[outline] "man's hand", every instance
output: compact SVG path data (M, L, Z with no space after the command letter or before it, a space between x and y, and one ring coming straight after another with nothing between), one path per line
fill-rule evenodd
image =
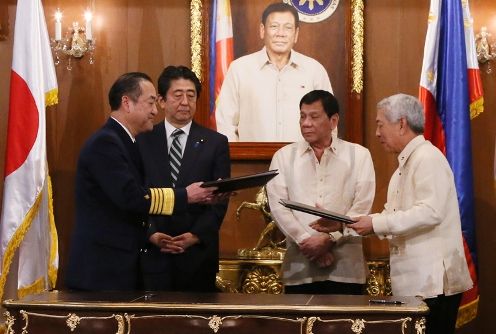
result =
M214 204L227 203L231 196L234 196L238 193L234 192L225 192L221 193L217 193L210 196L210 199L203 203L208 204Z
M320 232L327 233L339 231L342 231L342 223L337 221L325 218L321 218L308 225L312 228Z
M193 203L207 203L213 199L215 195L212 193L218 188L216 187L212 187L202 188L201 185L204 182L195 182L197 183L193 183L186 187L187 195L188 199L188 203L192 204Z
M329 252L330 249L334 242L330 238L327 234L322 233L308 238L302 241L299 245L300 250L304 256L306 256L309 260L314 261L318 258L324 254Z
M175 246L182 248L184 252L187 248L188 248L195 244L199 242L199 238L195 235L189 232L173 237L172 240Z
M160 248L162 247L162 245L172 240L172 237L166 234L160 232L156 232L149 237L149 241L156 246Z
M159 247L161 252L176 254L178 254L184 252L184 249L174 243L173 239L174 238L169 235L163 233L157 232L156 232L149 237L149 241L156 246Z
M326 252L328 253L325 253L321 256L316 259L315 261L317 265L321 268L323 268L331 266L334 261L334 257L331 252Z
M368 216L362 216L358 217L352 218L355 222L356 223L348 225L349 227L353 229L359 234L363 236L366 235L373 233L372 217Z

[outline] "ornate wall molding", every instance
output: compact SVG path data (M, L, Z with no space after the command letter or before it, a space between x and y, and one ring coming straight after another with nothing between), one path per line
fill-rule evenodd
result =
M352 0L351 5L352 44L352 84L351 88L352 92L360 94L363 90L363 72L364 64L363 66L364 48L364 19L363 15L364 7L364 0Z
M190 11L191 47L191 64L192 70L197 76L201 82L203 82L202 63L202 55L203 51L202 46L202 29L203 25L202 12L202 0L191 0Z

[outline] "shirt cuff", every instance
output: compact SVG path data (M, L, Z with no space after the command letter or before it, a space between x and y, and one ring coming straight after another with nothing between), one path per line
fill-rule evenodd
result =
M307 232L306 232L302 233L303 234L297 236L295 242L299 244L308 238L312 236L312 235Z
M339 232L340 231L336 231L334 232L330 232L329 235L334 242L338 242L343 236L343 233Z
M380 215L372 217L372 224L373 230L376 235L386 235L390 234L387 222L387 216L383 215Z

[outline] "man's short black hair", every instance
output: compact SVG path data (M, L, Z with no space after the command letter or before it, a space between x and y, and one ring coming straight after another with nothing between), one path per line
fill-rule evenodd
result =
M332 93L324 90L313 90L304 95L300 101L299 107L301 108L303 104L311 104L318 101L321 101L325 112L329 118L333 115L339 113L339 105L337 100Z
M140 85L141 81L147 81L152 82L151 78L147 74L140 72L131 72L122 75L116 80L110 89L108 95L109 103L112 111L118 110L120 108L123 95L124 96L128 96L132 101L136 102L142 93L141 87Z
M297 10L292 6L288 4L280 2L276 3L273 3L266 7L266 8L262 14L261 22L265 27L267 19L269 15L275 12L289 12L294 16L295 22L295 28L299 27L299 16Z
M197 98L200 96L201 88L201 84L197 76L192 70L185 66L167 66L163 71L159 77L158 82L158 94L165 97L170 87L173 80L184 79L192 81L195 85Z

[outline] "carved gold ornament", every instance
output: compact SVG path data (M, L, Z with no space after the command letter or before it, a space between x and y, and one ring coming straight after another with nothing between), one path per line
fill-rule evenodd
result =
M387 295L392 295L391 287L390 274L390 268L389 264L387 260L381 261L377 260L375 261L367 261L368 273L366 284L366 288L367 294L371 296Z
M4 311L5 322L6 328L5 333L8 334L14 334L14 332L13 327L15 322L15 318L12 316L10 314L7 310L5 313Z
M216 315L215 315L211 317L208 324L210 328L215 332L213 333L217 333L219 329L222 324L222 319Z
M351 328L353 332L358 334L362 333L362 332L365 327L365 320L363 319L355 319L352 324Z
M202 63L202 27L203 23L202 16L202 0L191 0L190 11L190 18L191 40L191 64L192 70L197 76L201 82L203 82Z
M419 334L425 334L426 326L426 320L423 316L422 318L416 321L415 325L416 333Z
M258 293L278 294L282 293L283 288L282 284L279 279L279 276L271 267L257 266L248 273L242 285L242 291L249 294Z
M66 324L70 329L72 333L80 323L81 318L76 315L77 314L70 313L67 317Z
M351 91L360 94L363 90L363 67L364 45L364 17L363 19L364 4L364 0L352 0L351 5L352 6L351 10L352 44L352 86Z

